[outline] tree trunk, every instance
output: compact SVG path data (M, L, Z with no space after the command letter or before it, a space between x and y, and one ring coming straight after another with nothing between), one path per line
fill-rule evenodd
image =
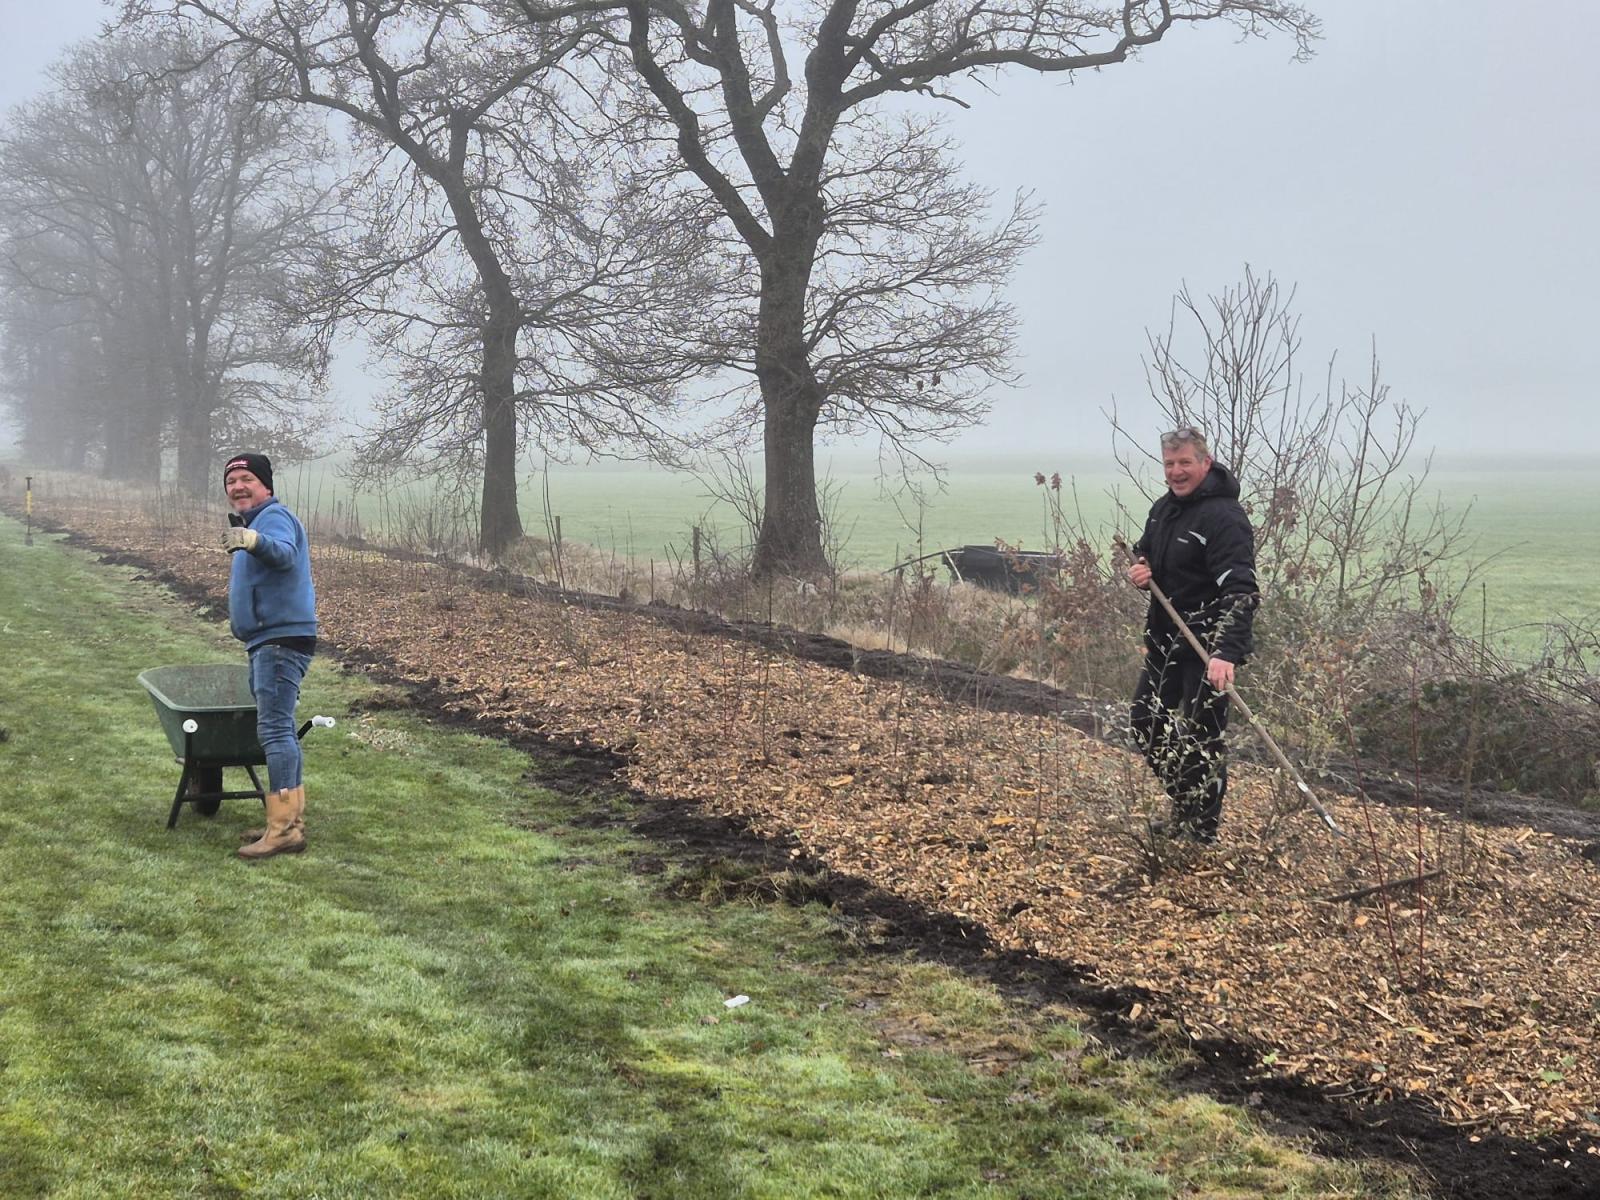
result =
M765 469L765 493L761 526L752 569L758 575L783 574L805 576L827 573L828 565L821 542L821 521L816 495L814 453L817 406L793 388L772 395L763 382Z
M108 479L145 484L159 483L160 469L159 428L152 429L146 409L136 392L114 396L111 402L115 406L104 422L106 450L102 474Z
M213 479L213 471L217 466L212 438L212 413L202 398L192 395L183 397L177 424L178 445L177 479L180 486L191 495L203 496L214 487L221 488L220 477Z
M80 432L74 432L60 443L58 466L64 470L82 473L86 471L89 463L89 449L87 436Z
M116 407L113 399L112 406L101 420L101 440L104 446L104 453L101 460L99 474L101 478L108 480L126 480L123 451L125 445L124 428L126 420L126 411Z
M474 265L484 295L486 317L483 328L481 394L484 441L484 475L480 511L479 549L497 561L523 534L517 502L516 343L523 316L520 302L492 241L483 226L474 195L465 181L463 164L471 125L460 119L453 123L449 164L423 165L444 191L455 220L460 243Z
M764 263L759 315L756 365L764 412L765 488L762 524L754 554L753 570L756 575L784 574L805 576L826 573L828 567L821 540L821 520L817 502L814 454L815 431L822 404L821 388L811 366L804 339L804 303L815 239L800 237L779 248Z
M517 498L517 425L515 405L515 384L517 320L507 321L492 316L484 331L482 388L485 460L480 517L480 550L497 560L523 536Z
M111 372L103 386L110 411L107 415L105 473L108 478L150 484L159 483L161 459L161 428L160 397L153 387L148 371L140 371L133 366L144 356L135 329L119 318L113 322L105 337L105 342L115 347L115 353L105 361Z
M147 393L142 395L137 381L130 378L127 385L138 395L129 423L129 446L126 460L127 478L142 484L159 484L161 470L161 418L154 405L150 403Z

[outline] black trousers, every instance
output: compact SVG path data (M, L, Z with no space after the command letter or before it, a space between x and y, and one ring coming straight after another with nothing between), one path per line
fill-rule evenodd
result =
M1205 666L1186 644L1165 651L1148 653L1132 705L1131 722L1135 740L1171 799L1173 820L1205 841L1217 835L1227 783L1224 735L1227 725L1229 704L1227 694L1215 691L1205 678Z

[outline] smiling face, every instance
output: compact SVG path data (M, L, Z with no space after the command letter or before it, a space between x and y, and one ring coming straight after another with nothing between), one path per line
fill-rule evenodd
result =
M266 501L272 494L262 482L247 468L237 468L227 473L225 480L225 491L231 506L235 512L241 513L253 508Z
M1172 493L1179 498L1185 498L1192 494L1206 478L1213 461L1210 455L1202 451L1192 442L1182 441L1171 447L1163 446L1163 463L1165 479Z

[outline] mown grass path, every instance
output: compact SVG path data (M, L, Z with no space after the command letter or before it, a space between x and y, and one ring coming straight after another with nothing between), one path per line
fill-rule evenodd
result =
M232 858L238 830L257 815L249 802L230 801L215 820L186 812L172 833L163 824L177 770L135 674L149 666L241 659L227 634L125 569L105 566L0 520L0 1197L268 1197L1361 1196L1405 1194L1400 1183L1309 1157L1231 1110L1163 1088L1157 1066L1109 1058L1062 1013L1022 1014L987 988L932 965L856 957L821 909L684 902L626 868L636 840L570 825L576 802L532 787L523 753L396 712L360 714L379 688L319 657L307 682L301 713L333 712L341 726L308 739L308 854L249 866ZM753 1002L729 1011L722 1000L738 992Z

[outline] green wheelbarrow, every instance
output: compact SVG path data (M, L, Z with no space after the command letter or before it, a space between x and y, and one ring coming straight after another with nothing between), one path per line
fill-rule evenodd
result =
M224 799L254 798L264 803L266 794L255 768L266 764L265 754L257 737L255 702L250 689L248 665L214 664L160 667L144 671L136 678L149 694L174 755L183 768L166 825L174 829L183 804L192 804L201 815L216 815ZM244 768L253 786L247 790L225 790L222 771L227 768ZM302 738L313 727L334 727L333 717L315 716L301 725L296 736Z

